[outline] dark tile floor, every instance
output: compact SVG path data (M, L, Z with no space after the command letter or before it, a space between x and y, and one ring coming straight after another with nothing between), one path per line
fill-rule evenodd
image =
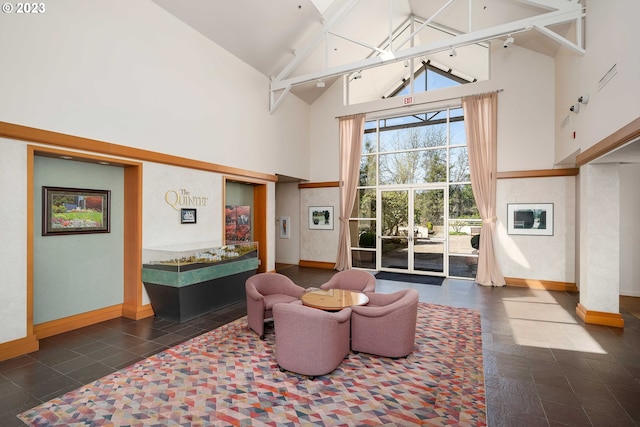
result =
M447 279L442 286L422 285L379 280L376 291L387 293L403 287L413 287L419 290L421 301L480 310L482 318L485 378L488 422L490 426L640 426L640 319L631 313L640 313L640 298L625 298L620 307L626 324L624 330L584 324L574 314L578 296L572 293L539 291L520 288L485 288L468 281ZM42 340L39 352L0 362L0 426L21 426L16 414L176 344L245 315L247 310L243 303L181 324L154 318L140 320L116 319ZM277 269L303 287L317 286L333 275L332 271L279 265Z

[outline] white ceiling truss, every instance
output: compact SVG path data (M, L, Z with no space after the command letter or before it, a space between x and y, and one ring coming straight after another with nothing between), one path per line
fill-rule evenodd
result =
M534 16L464 33L452 33L450 37L423 44L413 45L416 34L425 27L436 23L438 16L453 4L464 0L449 0L439 9L428 18L414 17L421 24L407 37L399 41L394 39L394 30L389 17L389 39L378 47L365 42L359 41L355 38L337 34L334 28L354 7L360 0L347 0L333 16L325 20L321 29L305 47L296 52L294 57L270 83L270 112L274 112L294 87L314 82L318 82L380 66L449 50L459 47L485 42L495 39L520 33L533 31L541 34L579 55L583 55L585 51L583 44L583 19L585 15L582 4L575 0L516 0L520 2L546 11ZM364 59L318 70L292 77L293 71L330 35L371 49L372 55ZM550 27L561 24L573 24L574 33L572 40L554 31ZM473 28L471 13L469 13L469 28ZM411 47L403 48L409 42ZM471 4L472 0L466 0Z

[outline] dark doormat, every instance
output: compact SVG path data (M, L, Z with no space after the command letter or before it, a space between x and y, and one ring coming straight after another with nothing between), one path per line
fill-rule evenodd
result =
M382 271L375 274L376 279L385 280L398 281L403 282L424 284L433 285L441 285L445 277L440 277L424 275L398 273Z

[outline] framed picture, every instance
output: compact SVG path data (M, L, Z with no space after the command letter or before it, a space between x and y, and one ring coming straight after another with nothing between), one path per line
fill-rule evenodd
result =
M290 217L284 216L280 218L280 226L279 231L280 231L279 235L281 239L282 238L286 239L290 238Z
M508 204L508 234L521 235L535 235L552 236L553 232L554 218L553 203L542 203L540 204Z
M251 241L251 207L244 205L227 205L225 208L225 241L228 244L235 242Z
M309 209L309 229L322 230L332 230L334 227L334 217L333 206L310 206Z
M104 233L110 233L110 190L98 190L42 186L42 236L77 234Z
M181 224L196 224L197 218L197 210L193 208L181 208Z

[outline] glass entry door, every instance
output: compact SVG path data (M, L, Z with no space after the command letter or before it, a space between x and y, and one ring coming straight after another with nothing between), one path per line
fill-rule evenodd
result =
M428 273L434 275L446 275L445 265L447 246L447 232L445 213L445 188L437 188L435 189L419 189L413 190L413 209L414 233L412 253L414 272Z
M380 243L378 250L379 270L413 273L419 274L446 275L446 248L445 187L441 188L414 188L381 190L379 199L382 207L378 210L380 216L378 220Z
M378 248L380 252L377 257L380 263L379 270L398 270L409 271L409 241L410 235L408 234L409 226L409 190L403 189L398 190L381 190L379 199L381 203L381 209L377 209L381 216L378 220L380 241Z

